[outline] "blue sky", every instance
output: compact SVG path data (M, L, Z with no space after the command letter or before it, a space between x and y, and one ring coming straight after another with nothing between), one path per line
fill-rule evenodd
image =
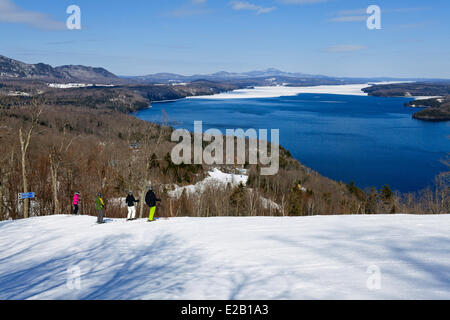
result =
M118 75L141 75L159 72L172 72L184 74L210 73L222 70L240 72L274 67L286 71L339 76L354 76L431 77L450 78L450 1L444 0L370 0L255 0L241 1L219 0L131 0L127 1L85 0L0 0L0 54L30 63L43 62L53 65L78 64L104 67ZM65 28L66 8L73 3L81 8L82 30L69 30ZM368 15L365 11L369 5L378 5L381 9L382 30L369 30L366 25Z

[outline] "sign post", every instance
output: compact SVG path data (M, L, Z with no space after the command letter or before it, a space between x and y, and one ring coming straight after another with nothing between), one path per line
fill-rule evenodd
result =
M30 192L28 193L19 193L18 196L18 208L20 205L20 200L29 199L33 199L35 198L35 194L34 192Z
M19 193L18 195L18 199L21 200L27 199L31 199L35 198L35 194L34 192L31 192L27 193Z

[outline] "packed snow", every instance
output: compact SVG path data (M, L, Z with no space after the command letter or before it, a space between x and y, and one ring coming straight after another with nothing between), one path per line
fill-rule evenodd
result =
M277 86L269 86L257 87L249 89L241 89L209 96L197 96L189 97L189 99L236 99L259 98L273 98L285 96L295 96L302 93L327 94L346 95L367 96L367 93L363 92L362 89L379 84L387 84L400 83L398 82L380 82L376 83L353 84L347 85L325 85L305 87Z
M96 225L96 217L60 215L0 223L0 299L253 299L450 299L450 215L420 216L404 215L286 217L238 217L161 219L151 223L141 220L127 222L121 219L108 219L106 224Z

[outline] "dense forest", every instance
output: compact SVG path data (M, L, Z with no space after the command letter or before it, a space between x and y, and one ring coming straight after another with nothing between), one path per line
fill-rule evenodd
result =
M450 82L446 81L439 82L407 82L403 83L383 84L374 85L363 89L363 91L373 96L387 97L400 96L444 96L450 94Z
M95 109L100 109L105 108L127 113L132 112L149 107L152 102L180 99L191 96L206 95L211 95L244 87L247 86L245 82L233 84L198 80L187 84L134 84L103 86L92 86L76 88L64 89L50 87L46 82L35 80L22 81L14 80L4 81L0 85L0 107L8 108L11 107L18 107L30 104L34 97L39 96L40 100L45 101L46 105L61 106L68 106L85 107Z
M440 98L435 98L416 100L409 102L407 105L411 107L426 108L418 112L413 115L414 118L422 120L437 121L450 121L450 95Z

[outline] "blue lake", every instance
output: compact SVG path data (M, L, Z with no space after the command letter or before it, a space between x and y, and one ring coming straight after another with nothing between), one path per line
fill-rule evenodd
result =
M305 165L332 179L347 182L353 181L362 188L373 186L379 188L386 184L399 191L416 191L432 184L435 176L447 168L440 162L450 150L450 122L426 122L413 119L412 115L416 110L405 107L404 103L411 100L406 98L390 98L321 94L302 94L290 97L217 100L207 99L187 99L164 103L155 103L151 109L143 110L137 113L138 118L149 121L162 122L162 111L166 112L170 125L176 128L182 128L193 131L194 121L203 121L203 129L216 128L225 133L225 129L243 128L280 129L280 144L291 152L293 156Z

